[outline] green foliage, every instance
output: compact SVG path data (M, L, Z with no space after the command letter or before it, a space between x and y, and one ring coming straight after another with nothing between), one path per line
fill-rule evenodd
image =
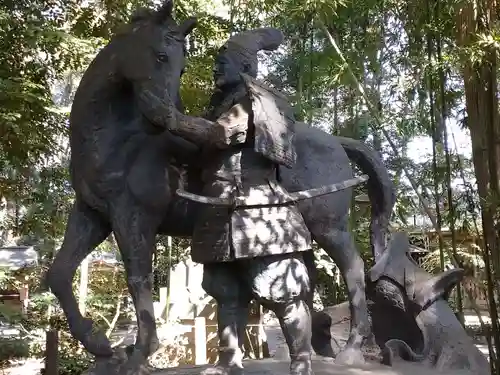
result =
M81 66L82 59L79 53L81 50L65 32L65 24L69 12L68 3L63 1L58 2L38 0L40 1L27 1L3 2L0 8L0 38L3 42L0 51L0 132L1 136L0 167L1 174L0 191L4 195L9 192L9 176L5 172L14 167L19 176L27 174L29 167L38 164L41 158L51 154L58 148L56 137L66 131L64 117L55 110L50 89L51 82L66 69Z
M315 263L318 270L318 276L316 288L320 296L321 302L323 306L332 306L344 301L347 299L345 285L342 281L337 267L323 249L315 248Z
M475 271L473 270L479 270L484 269L484 262L480 253L474 253L468 248L461 247L457 249L457 256L459 261L461 265L465 270L467 275L474 275ZM422 267L423 267L429 272L435 274L441 272L439 261L439 249L431 252L427 255L422 263ZM444 255L445 260L445 264L450 265L451 261L447 252L445 252ZM445 246L451 247L449 243L446 243ZM473 247L477 247L475 244Z
M88 369L92 362L92 357L82 346L80 343L63 331L59 331L59 338L58 352L59 360L59 375L77 375L81 374ZM43 340L30 345L29 357L36 358L44 358L45 354L45 346ZM26 339L22 341L26 344Z
M80 344L68 334L69 330L66 320L58 306L54 296L50 293L40 289L41 281L46 269L40 267L32 270L24 276L23 270L12 272L1 271L0 276L0 288L16 289L25 283L29 283L31 295L29 307L27 316L22 316L17 308L0 305L0 319L21 330L20 338L0 340L0 364L7 366L10 360L32 357L37 358L43 358L45 354L45 332L49 326L59 329L60 374L75 375L80 374L89 367L92 358ZM122 303L127 289L124 274L119 266L114 270L94 270L89 276L89 294L87 306L87 315L96 322L96 328L100 328L109 335L116 327L120 316L128 317L130 310ZM78 293L79 278L77 276L74 281L74 293ZM52 308L52 314L48 314L49 306Z
M30 354L29 346L25 340L18 339L4 338L0 338L0 367L3 368L7 367L7 366L10 361L22 358L28 358Z
M59 347L60 364L59 373L61 375L74 375L81 374L90 367L93 360L89 353L81 346L81 344L71 337L67 337L61 341Z

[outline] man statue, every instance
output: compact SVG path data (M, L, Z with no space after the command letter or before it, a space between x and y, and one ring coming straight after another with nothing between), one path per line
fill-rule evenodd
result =
M211 121L208 130L202 121L178 115L174 110L169 114L180 126L175 130L204 148L203 183L202 196L178 189L177 194L185 198L204 203L196 219L191 248L192 261L204 264L203 289L216 300L218 307L219 363L207 373L224 374L242 371L242 347L250 300L254 299L276 313L288 345L291 359L290 374L311 375L311 317L308 305L312 306L311 274L314 264L310 233L296 205L297 201L331 193L362 183L369 178L365 175L338 183L289 194L279 183L279 167L294 167L296 156L294 141L295 122L292 109L286 97L280 93L256 80L258 64L257 55L259 50L276 50L283 40L282 32L272 28L262 28L240 33L231 37L219 51L214 74L217 89L211 100L211 111L206 117Z
M249 303L253 298L276 314L288 345L291 359L290 373L294 375L311 375L311 319L309 309L305 301L310 291L310 282L303 256L304 251L312 257L310 233L294 202L277 180L278 166L292 167L296 157L293 141L295 123L291 106L283 95L256 80L258 64L257 55L258 50L275 50L283 41L282 32L271 28L263 28L233 35L221 49L218 57L214 77L218 90L210 102L214 109L209 117L214 123L206 150L206 164L202 178L204 186L201 196L179 191L179 195L204 203L196 221L192 239L191 254L193 261L204 264L203 289L216 300L218 308L219 361L215 367L206 371L211 374L230 374L242 372L242 346L248 315ZM244 73L234 62L245 61Z

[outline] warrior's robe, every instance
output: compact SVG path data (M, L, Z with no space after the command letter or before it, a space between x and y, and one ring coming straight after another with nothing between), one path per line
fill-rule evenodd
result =
M207 160L202 178L204 184L202 196L226 198L235 202L234 206L222 205L203 205L196 221L192 241L191 254L193 261L200 263L225 262L240 259L305 251L311 249L311 237L302 217L294 202L287 200L287 193L277 180L277 166L293 167L296 156L293 142L295 122L292 109L283 95L247 75L243 75L247 92L240 96L230 109L217 119L212 138L213 143L208 147ZM228 131L236 126L245 130L236 135ZM223 145L221 149L213 145ZM236 141L230 137L238 137Z

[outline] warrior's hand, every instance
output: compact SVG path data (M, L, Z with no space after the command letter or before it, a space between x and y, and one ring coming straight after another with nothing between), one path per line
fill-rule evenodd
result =
M232 145L245 142L248 125L248 112L241 103L232 107L229 111L225 113L214 122L198 117L189 116L178 111L173 102L168 95L168 93L163 93L162 98L149 90L143 90L139 96L142 112L154 125L162 127L172 133L200 146L213 146L219 148L226 148Z
M220 123L218 120L211 128L209 134L209 143L213 144L216 147L222 149L226 148L232 145L235 145L243 143L246 141L247 129L248 128L247 124L230 124L230 127L226 124Z
M209 130L214 123L199 117L188 116L180 112L176 107L167 92L162 92L161 95L151 90L143 90L139 92L139 107L144 115L152 124L162 128L199 146L206 144L208 141Z
M232 145L240 144L245 142L247 137L249 116L248 110L245 108L245 104L235 104L230 110L217 119L215 123L211 126L209 134L209 143L211 143L218 148L226 148Z

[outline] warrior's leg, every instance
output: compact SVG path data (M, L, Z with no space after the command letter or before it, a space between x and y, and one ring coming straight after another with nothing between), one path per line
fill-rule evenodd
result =
M276 255L258 258L248 261L250 274L253 280L252 287L253 294L262 305L274 311L279 321L289 349L291 361L290 374L295 375L312 375L311 362L311 315L306 302L310 288L310 282L307 269L300 253L292 254Z
M213 263L204 265L203 281L202 285L205 291L217 301L219 349L219 358L218 363L214 367L204 371L203 375L214 374L219 374L223 375L230 374L241 374L243 367L242 363L243 355L241 348L244 342L244 334L248 318L249 308L249 304L251 297L250 291L242 285L237 270L236 262L225 262L223 263Z

